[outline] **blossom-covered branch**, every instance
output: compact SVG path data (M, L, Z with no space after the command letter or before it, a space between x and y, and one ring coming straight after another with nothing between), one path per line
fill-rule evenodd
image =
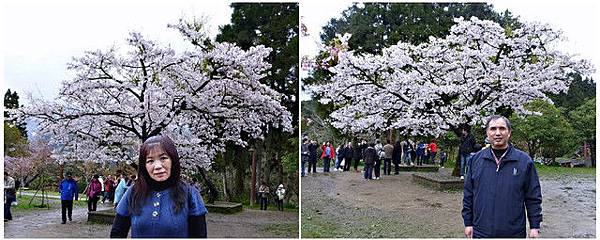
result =
M555 43L561 39L561 32L554 31L547 25L537 23L525 24L522 28L511 31L504 30L498 23L473 17L469 20L457 19L446 38L430 38L428 43L416 45L401 42L383 50L381 54L356 54L352 51L338 53L339 63L331 70L335 74L329 83L309 86L308 90L324 104L333 102L338 108L331 115L332 126L351 132L378 131L392 129L399 129L411 134L430 134L435 135L451 130L457 130L461 124L472 125L483 122L484 117L496 112L497 108L508 107L520 114L530 114L523 106L534 99L550 100L545 94L566 91L571 81L567 74L575 72L585 75L595 71L587 60L577 60L572 56L555 49Z
M272 49L257 45L245 51L231 43L219 43L199 40L203 35L197 21L190 23L183 21L169 27L177 29L194 46L193 50L177 53L169 47L165 47L146 39L139 33L131 33L124 51L116 48L87 52L83 57L75 58L68 68L75 74L74 78L63 82L59 97L52 102L32 98L32 105L22 111L22 117L38 118L40 134L51 136L51 145L62 147L58 153L68 159L105 161L110 160L131 160L135 162L139 145L151 136L163 133L169 134L179 146L184 166L198 165L207 167L218 152L224 151L224 143L229 142L244 146L248 143L241 137L262 138L269 128L279 128L291 132L291 114L280 104L282 95L259 82L271 65L264 60Z

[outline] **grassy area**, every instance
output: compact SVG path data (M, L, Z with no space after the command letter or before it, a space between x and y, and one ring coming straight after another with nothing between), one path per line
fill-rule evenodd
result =
M535 165L539 175L543 176L547 176L570 175L595 175L596 173L596 168L594 167L589 168L587 167L579 167L575 168L555 166L549 166L543 165L536 163Z
M24 190L22 189L17 192L28 193L35 194L37 191L38 196L40 196L42 192L34 189L30 189ZM60 193L56 191L46 191L48 190L44 191L44 192L46 196L60 196ZM79 195L82 196L82 194Z
M29 203L33 196L21 195L23 196L17 196L18 205L12 207L11 209L16 212L24 212L44 210L53 209L61 209L61 203L59 199L44 199L44 206L40 208L41 204L41 197L37 196L35 198L32 202L30 206ZM74 201L74 208L78 208L80 207L87 208L87 202L82 200L83 201Z
M264 232L270 232L277 236L291 238L295 238L299 237L298 228L297 223L289 223L285 224L271 224L261 228L259 231Z
M301 225L302 238L328 238L344 236L348 232L343 230L340 225L333 222L328 221L318 215L303 213L302 216L302 227Z

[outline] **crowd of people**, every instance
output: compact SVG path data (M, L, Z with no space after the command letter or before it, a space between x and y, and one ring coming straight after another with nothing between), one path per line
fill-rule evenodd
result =
M438 148L435 138L428 142L407 138L402 141L399 140L394 143L388 139L385 145L378 139L371 142L363 140L356 144L349 142L345 144L340 144L336 149L331 141L324 142L319 146L316 140L312 140L305 136L301 146L301 176L317 173L317 165L318 159L322 160L323 168L323 172L338 171L351 171L352 167L354 171L359 172L358 167L361 161L364 165L363 171L365 179L380 179L383 162L383 175L391 175L393 163L394 174L399 174L400 166L414 166L433 165L438 164L443 168L448 155ZM306 172L306 164L308 164L308 172ZM436 156L439 160L436 163Z

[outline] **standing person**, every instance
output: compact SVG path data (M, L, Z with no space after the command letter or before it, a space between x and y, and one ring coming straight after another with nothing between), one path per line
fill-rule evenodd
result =
M410 148L409 149L412 163L410 164L414 166L416 163L417 159L416 146L416 142L415 142L410 139L409 140L409 144Z
M88 198L88 211L96 211L97 207L97 203L100 197L100 195L102 191L102 186L100 180L99 182L99 177L96 173L94 176L86 190L86 194Z
M354 156L354 149L352 143L353 142L348 142L345 148L344 153L344 160L345 164L343 168L344 171L350 171L350 167Z
M117 179L117 176L111 176L111 181L112 179L111 186L109 193L109 200L114 203L115 198L116 188L119 183L120 179Z
M117 186L116 185L115 191L114 208L116 208L123 195L128 188L127 185L127 177L124 176L124 174L120 174Z
M424 144L420 141L417 141L416 146L416 152L415 150L416 156L416 165L421 166L423 163L424 148Z
M116 214L110 234L111 238L126 238L130 229L132 238L207 238L206 217L207 211L201 196L197 189L182 181L180 159L176 146L168 136L160 135L148 138L140 147L137 173L139 177L134 185L125 192L116 209Z
M402 148L404 155L404 163L406 166L410 166L411 164L411 144L408 138L402 142Z
M323 168L324 168L323 172L330 172L330 160L335 158L335 153L333 148L330 142L327 142L322 145L322 153L321 157L323 160Z
M103 184L103 193L104 191L102 202L103 204L108 199L109 203L110 201L110 195L111 189L113 184L112 175L109 174Z
M435 158L437 154L437 148L436 139L432 139L430 145L429 143L430 155L431 161L430 159L431 164L435 164Z
M398 139L393 147L392 160L392 161L394 165L394 175L398 175L399 174L401 159L402 154L401 143Z
M335 157L336 155L336 161L334 171L341 171L340 166L341 163L345 155L345 148L343 144L342 144L340 145L339 145L336 151Z
M67 212L68 214L68 221L72 221L73 200L78 200L78 190L77 181L72 178L71 172L67 172L64 179L60 182L58 190L61 195L61 204L62 220L61 224L65 224L67 219Z
M427 143L423 143L424 147L424 152L422 158L422 163L429 164L430 164L429 159L430 161L430 149L428 144Z
M263 210L267 210L268 202L269 187L266 184L266 182L262 181L260 186L259 187L259 191L258 191L260 199L260 209Z
M6 222L12 220L12 218L11 207L12 203L16 201L16 194L15 181L6 170L4 173L4 195L5 199L4 208L4 222Z
M277 189L276 191L277 199L277 207L279 211L283 211L283 202L285 194L285 190L283 184L280 184Z
M384 152L384 175L391 175L391 164L394 151L394 147L391 143L391 139L390 141L388 138L387 143L383 148Z
M129 179L126 183L126 185L128 188L133 186L134 185L137 178L138 177L134 174L132 174Z
M101 185L101 188L100 193L98 197L99 197L99 200L101 196L103 198L103 202L104 202L105 194L105 184L104 186L105 181L102 175L99 175L98 179Z
M473 152L474 147L475 143L475 139L474 137L470 132L470 127L466 126L464 126L462 131L462 135L460 139L459 151L460 157L460 173L461 179L464 179L465 171L466 171L467 161L470 157L470 153Z
M303 137L303 142L301 146L301 177L305 177L306 173L305 170L305 166L307 162L308 162L310 157L309 146L309 140L307 137ZM309 164L309 168L310 170L310 166Z
M364 178L368 180L372 179L373 166L374 162L377 157L377 154L375 148L374 149L375 144L371 143L363 152L363 157L365 165L364 170Z
M442 150L440 150L440 167L443 168L444 168L444 164L447 158L447 154Z
M362 154L364 147L364 140L363 143L360 144L359 145L357 141L357 145L353 152L353 157L354 161L353 166L355 172L359 172L358 167L358 166L363 155Z
M542 210L541 206L542 200L541 189L536 169L534 163L528 154L514 147L509 141L512 134L512 128L509 120L501 116L495 115L488 118L486 125L486 134L491 143L491 148L480 151L473 156L472 160L468 162L468 167L464 187L464 193L462 215L465 227L465 236L469 238L526 238L526 216L530 225L529 238L535 238L539 237L540 224L542 220Z
M317 173L316 167L317 161L317 143L315 140L311 140L311 142L308 146L309 148L309 152L310 156L309 158L308 173L311 173L311 169L313 173L313 174Z
M375 149L377 154L377 157L375 158L374 169L375 175L375 179L379 180L380 178L381 167L381 163L385 155L383 148L383 146L378 138L376 141Z

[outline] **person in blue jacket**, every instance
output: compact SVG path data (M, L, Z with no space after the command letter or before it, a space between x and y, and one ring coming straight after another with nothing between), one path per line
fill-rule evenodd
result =
M65 179L62 180L59 185L59 192L61 195L62 224L66 224L67 216L68 212L68 221L72 221L73 200L78 200L78 190L77 181L72 178L72 173L68 171L65 175Z
M207 238L206 218L207 210L200 194L197 189L184 182L181 178L180 158L173 142L168 136L160 135L148 138L140 148L138 166L138 177L135 184L125 192L116 209L116 214L110 234L110 238L117 237L122 238L126 237L130 229L132 238Z
M539 237L539 231L542 220L542 211L541 206L542 200L541 189L536 169L533 162L526 152L516 149L509 141L512 131L510 121L504 117L495 115L488 118L486 125L487 138L491 143L491 148L484 149L475 154L468 163L468 168L464 183L464 193L462 215L465 227L465 237L470 238L523 238L527 236L526 229L525 211L526 210L530 228L529 237L534 238Z

